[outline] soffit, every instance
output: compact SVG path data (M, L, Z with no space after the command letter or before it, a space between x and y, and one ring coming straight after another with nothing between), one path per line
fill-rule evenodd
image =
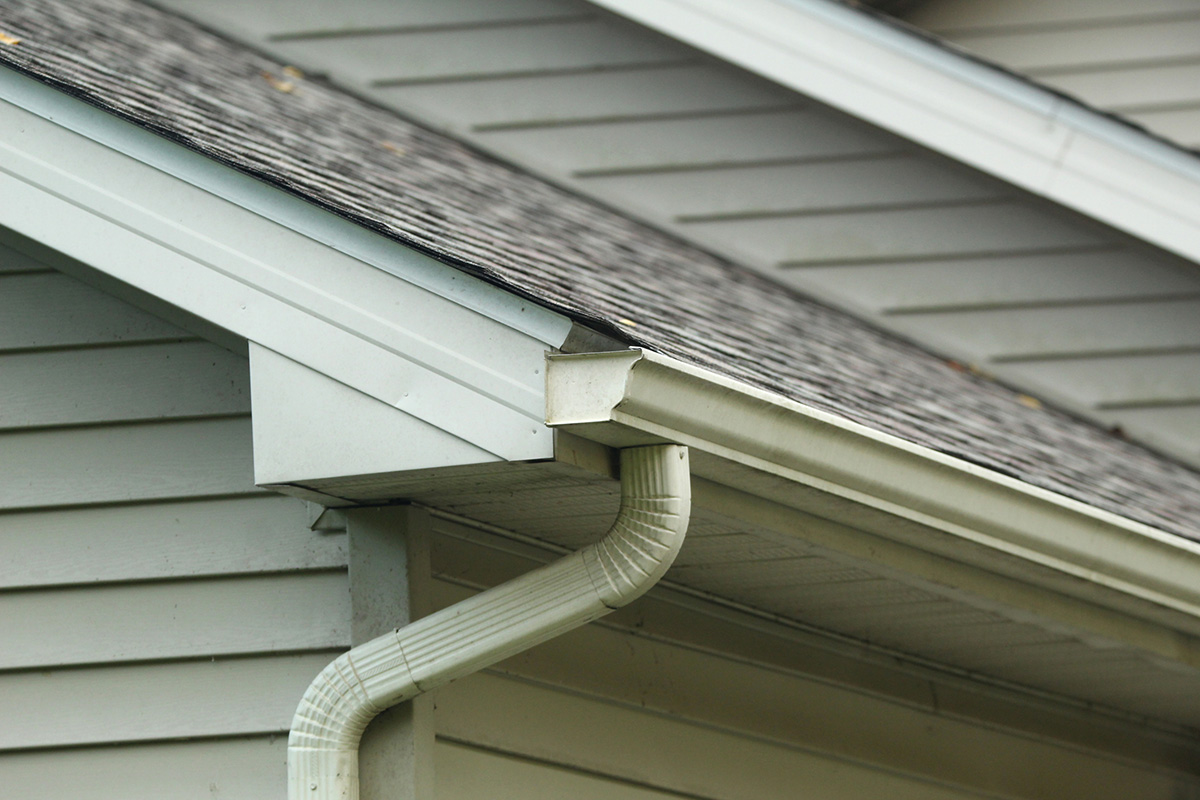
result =
M164 0L170 6L370 98L762 273L771 279L842 307L988 375L1187 461L1200 464L1200 276L1194 265L1148 247L812 101L579 1L524 0L340 4L336 10L314 3L241 4Z
M846 547L830 546L800 520L781 517L768 526L732 514L717 483L694 481L694 509L686 543L664 582L672 587L756 614L901 662L954 671L994 685L1044 693L1073 704L1086 703L1118 718L1131 714L1190 729L1200 726L1200 689L1200 669L1066 622L890 569ZM598 539L609 528L619 505L619 483L604 473L602 457L580 468L561 462L519 465L499 464L388 475L351 486L339 481L337 491L366 501L402 497L425 504L452 518L488 526L499 535L571 551ZM307 488L326 490L319 482Z

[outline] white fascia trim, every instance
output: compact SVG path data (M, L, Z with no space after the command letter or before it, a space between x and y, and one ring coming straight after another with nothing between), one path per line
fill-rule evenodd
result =
M1200 159L1083 105L828 0L591 0L593 3L832 106L1186 258L1200 261Z
M336 250L556 347L566 339L572 325L570 320L445 265L370 230L109 113L67 95L7 67L0 67L0 99L45 119Z
M253 341L506 460L542 459L552 450L551 434L543 425L542 352L562 345L572 329L572 321L481 281L38 82L6 68L0 70L0 224L246 340Z
M695 475L854 528L873 513L873 534L1003 574L1061 595L1070 595L1176 629L1196 631L1200 616L1200 544L1138 523L693 366L654 353L638 351L549 356L547 374L547 424L617 448L668 440L690 446ZM804 508L815 492L835 502L824 502L819 509Z

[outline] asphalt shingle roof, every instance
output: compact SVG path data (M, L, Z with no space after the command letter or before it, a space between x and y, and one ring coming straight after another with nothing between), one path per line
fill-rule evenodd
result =
M285 77L282 65L173 15L131 0L22 0L0 3L0 29L21 43L0 46L0 62L479 277L641 346L691 362L801 402L1169 532L1200 541L1200 473L1054 409L1028 407L1017 392L950 366L938 357L717 257L517 170L319 81ZM281 79L295 84L291 91L280 91Z

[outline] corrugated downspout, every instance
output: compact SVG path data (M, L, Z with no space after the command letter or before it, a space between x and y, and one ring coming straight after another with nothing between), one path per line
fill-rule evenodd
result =
M358 800L358 743L370 720L387 708L522 651L617 609L644 593L666 572L682 544L690 513L690 483L687 448L676 445L659 445L621 450L621 507L613 526L602 540L573 554L355 648L332 662L311 684L297 710L289 737L289 800Z

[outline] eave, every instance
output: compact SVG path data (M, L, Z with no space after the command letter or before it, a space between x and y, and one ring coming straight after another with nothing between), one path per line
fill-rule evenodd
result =
M738 3L704 0L590 0L601 6L742 68L837 108L1187 259L1200 260L1200 161L1191 153L1053 91L840 4L823 0L750 0Z
M1017 613L1050 619L1195 667L1200 666L1200 647L1193 637L1200 633L1200 544L1172 536L1025 483L654 353L630 352L551 356L548 363L547 420L551 426L616 448L665 440L690 445L699 503L729 508L748 519L775 519L800 538L941 587Z

